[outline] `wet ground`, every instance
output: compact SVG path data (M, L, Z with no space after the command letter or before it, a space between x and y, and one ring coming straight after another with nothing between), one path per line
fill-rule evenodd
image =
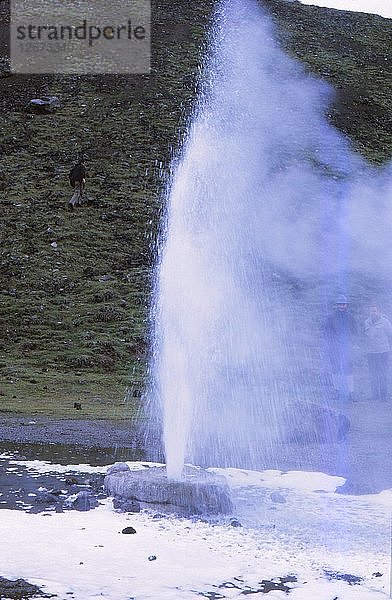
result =
M114 448L122 448L135 449L139 444L139 437L134 421L130 420L115 421L79 419L63 419L55 420L40 416L32 418L27 416L8 416L0 415L0 443L4 441L8 442L54 444L76 446L87 448Z
M116 423L104 421L52 421L43 418L3 417L0 421L0 508L22 509L32 513L47 510L63 510L66 498L84 490L96 497L102 493L102 476L89 473L63 472L34 473L22 465L13 464L12 460L39 460L62 465L88 464L102 466L125 460L147 460L146 453L142 450L140 436L131 422ZM377 404L362 398L359 402L342 404L337 402L332 408L348 417L351 424L350 430L343 440L328 443L288 444L282 445L267 453L264 448L255 449L258 470L266 469L314 471L345 477L348 482L338 490L344 494L373 494L392 487L392 447L391 443L392 415L392 402ZM52 491L58 495L59 501L52 504L45 502L45 494ZM242 465L223 465L247 468Z
M112 464L117 461L124 460L135 460L141 457L136 453L128 449L117 450L108 448L104 449L100 448L88 449L72 445L40 444L20 444L13 442L3 442L0 446L0 508L18 509L33 513L48 511L60 512L73 506L67 504L68 499L83 491L87 492L91 498L97 498L104 497L103 486L103 474L83 472L73 469L72 465L86 464L91 466ZM62 472L55 468L44 473L34 470L25 465L18 464L19 461L34 461L36 460L69 467Z

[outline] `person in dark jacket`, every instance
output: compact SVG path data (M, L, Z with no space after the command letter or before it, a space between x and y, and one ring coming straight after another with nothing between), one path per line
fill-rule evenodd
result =
M343 399L352 400L354 389L353 366L353 347L358 331L357 324L353 316L348 310L348 301L345 295L339 295L336 300L336 306L334 311L327 319L324 325L324 331L331 368L333 386L339 398Z
M80 159L74 166L71 170L69 174L70 185L74 188L74 193L72 197L69 202L69 204L72 209L76 206L83 203L83 195L85 186L86 170L83 159Z
M369 308L369 317L365 322L364 330L365 340L365 345L368 361L369 375L372 397L373 401L386 401L388 397L388 373L390 352L392 348L392 325L388 318L382 314L378 305L374 302Z

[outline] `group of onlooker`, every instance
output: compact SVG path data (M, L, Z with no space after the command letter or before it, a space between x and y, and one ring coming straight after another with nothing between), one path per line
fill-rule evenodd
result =
M358 326L355 317L348 311L348 301L346 296L340 294L336 301L335 309L325 322L323 328L331 367L333 387L339 397L343 399L354 400L353 354L354 348L361 336L367 358L372 399L376 401L386 401L388 397L388 375L389 359L392 348L392 325L390 321L381 311L377 302L369 303L369 314L361 330Z

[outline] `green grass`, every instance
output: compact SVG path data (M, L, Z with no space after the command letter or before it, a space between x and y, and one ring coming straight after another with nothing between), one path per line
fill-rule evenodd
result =
M117 375L116 380L108 379L105 375L86 371L62 373L45 370L29 369L22 363L17 365L12 369L8 369L5 381L1 390L1 402L0 415L13 415L22 413L30 416L44 416L57 418L126 419L134 417L136 407L130 388L129 395L123 393L127 388L129 375L125 370L122 376ZM82 404L82 410L74 410L74 401Z
M151 76L11 76L0 79L0 187L1 197L0 342L1 410L6 413L43 414L56 417L122 418L135 412L138 402L132 391L143 389L148 358L148 335L153 269L159 225L164 211L162 192L169 173L170 160L184 134L195 96L195 86L214 2L156 2L153 7L153 46ZM339 91L330 112L330 121L350 136L357 150L376 164L391 158L392 146L389 127L392 105L387 76L389 48L386 21L377 18L331 11L273 0L264 0L275 18L281 41L292 55L300 58L309 70L331 82ZM80 151L85 155L88 170L87 193L92 203L71 211L67 208L71 192L66 176ZM47 85L49 93L60 96L63 108L54 115L44 116L26 114L22 107L42 90ZM82 401L84 411L73 411L73 401ZM127 387L129 400L123 403Z

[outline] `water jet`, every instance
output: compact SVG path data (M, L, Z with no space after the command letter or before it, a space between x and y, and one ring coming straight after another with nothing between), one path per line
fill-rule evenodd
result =
M184 462L205 466L232 466L259 469L265 455L292 442L337 440L349 427L346 419L329 408L320 392L319 375L322 365L317 325L300 300L297 283L299 278L317 288L329 273L347 266L346 245L340 243L339 210L353 167L361 167L361 160L350 154L347 142L324 118L331 90L323 83L310 78L299 65L277 46L269 17L255 0L225 0L218 5L198 101L180 157L174 162L172 178L167 194L167 222L162 238L153 311L154 329L151 387L147 395L148 415L153 428L161 428L169 479L181 479Z

